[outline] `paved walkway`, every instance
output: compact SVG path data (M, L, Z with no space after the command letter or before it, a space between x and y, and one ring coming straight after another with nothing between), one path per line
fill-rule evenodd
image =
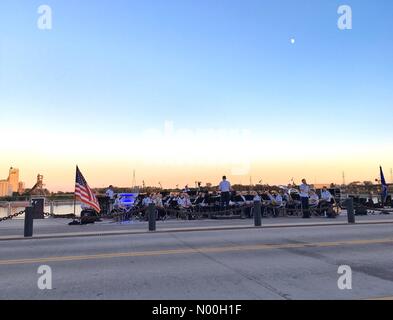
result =
M51 218L43 220L34 220L34 239L57 238L98 236L113 235L140 234L148 233L148 222L134 222L118 223L108 220L89 225L83 225L69 226L68 223L72 220L64 219L56 219ZM187 221L170 220L157 222L157 232L181 232L204 231L243 229L251 229L255 228L253 219L235 219L233 220L209 220ZM272 218L267 218L262 220L262 228L277 228L300 227L325 226L347 225L347 216L343 214L335 219L318 218L306 219L302 219L298 217ZM13 240L19 240L23 239L24 219L0 222L0 241ZM357 224L388 224L393 223L393 216L389 215L369 215L365 216L356 217Z

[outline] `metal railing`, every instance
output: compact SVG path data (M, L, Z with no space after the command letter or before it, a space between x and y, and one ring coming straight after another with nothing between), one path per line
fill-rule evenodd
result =
M64 215L73 213L74 209L74 200L49 200L45 199L44 208L45 206L45 211L53 215ZM12 215L16 212L18 212L22 210L26 207L30 205L30 201L0 201L0 217L7 217ZM79 215L81 210L79 201L75 203L76 209L76 214Z

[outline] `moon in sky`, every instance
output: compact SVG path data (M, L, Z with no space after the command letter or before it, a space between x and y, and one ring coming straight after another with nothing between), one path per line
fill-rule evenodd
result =
M293 38L290 39L291 44L295 44L296 40Z

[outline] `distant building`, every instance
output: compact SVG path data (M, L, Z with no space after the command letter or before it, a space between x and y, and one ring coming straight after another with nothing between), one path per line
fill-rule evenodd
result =
M19 184L19 169L13 168L11 167L9 171L8 181L12 189L12 192L18 192Z
M12 196L13 190L12 192L12 187L9 182L8 180L0 180L0 197L5 197Z
M25 191L25 186L24 182L19 182L18 185L18 191L19 195L22 195Z
M37 176L37 182L29 192L30 195L40 195L45 196L49 194L49 192L48 190L43 188L45 186L43 182L43 175L39 174Z
M19 169L11 167L9 170L9 174L7 179L5 180L0 180L0 197L11 196L15 193L20 192L18 193L24 192L24 183L20 182L19 179Z
M315 189L322 189L324 187L330 188L331 184L332 183L327 183L323 184L319 183L320 184L314 184L311 186Z

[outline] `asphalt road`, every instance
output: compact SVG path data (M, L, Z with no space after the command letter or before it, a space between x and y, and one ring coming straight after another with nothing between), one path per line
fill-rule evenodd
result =
M9 241L0 241L0 299L206 299L363 299L393 297L393 224L381 225L370 225L231 230L124 235L99 237ZM349 265L352 269L352 290L340 290L337 285L339 276L338 269L340 265ZM37 283L40 276L37 272L40 265L49 265L52 271L52 290L39 290Z

